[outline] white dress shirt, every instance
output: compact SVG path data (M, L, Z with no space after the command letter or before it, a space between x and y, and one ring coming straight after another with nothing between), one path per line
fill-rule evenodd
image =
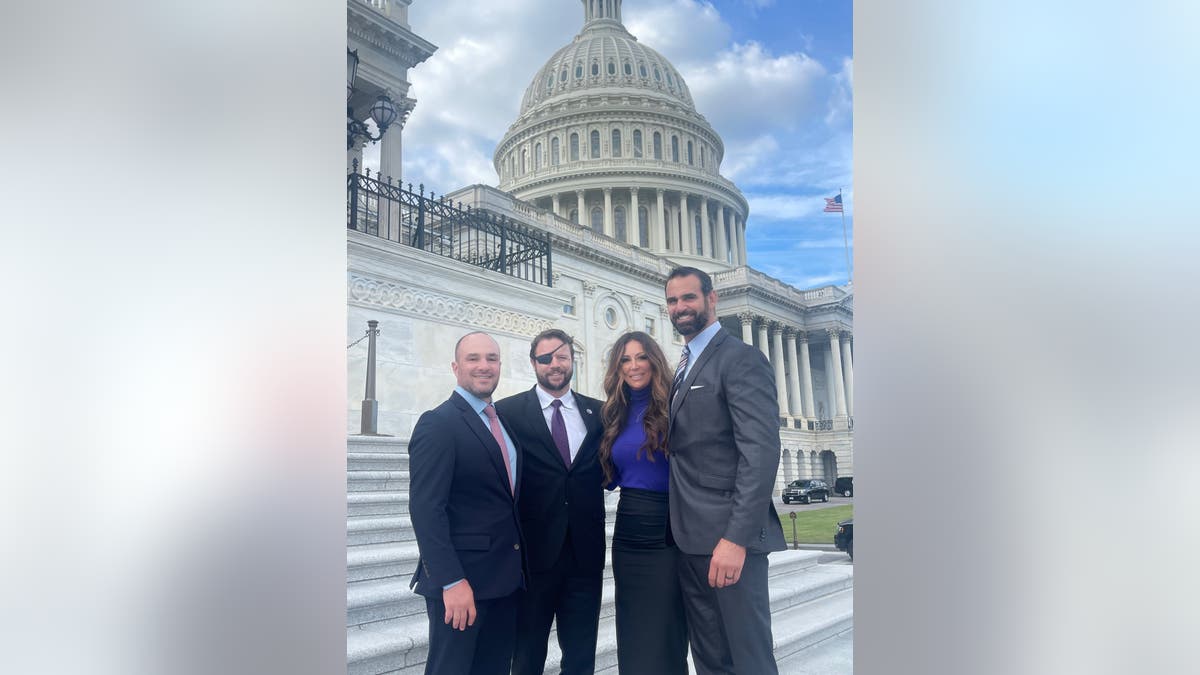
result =
M561 409L567 432L571 459L573 463L587 433L587 429L573 393L569 391L559 399L562 403ZM535 388L548 430L552 430L552 418L554 410L552 402L556 399L545 391L538 384Z

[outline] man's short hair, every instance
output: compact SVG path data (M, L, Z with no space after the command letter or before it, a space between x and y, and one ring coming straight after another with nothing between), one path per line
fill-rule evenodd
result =
M534 360L537 355L537 347L540 342L547 339L557 339L568 346L571 352L572 361L574 358L574 343L573 338L564 331L556 328L552 328L543 331L533 338L530 345L529 358Z
M680 266L671 271L666 280L668 282L673 279L689 276L696 276L700 282L702 295L707 295L713 291L713 285L711 277L705 272L697 268L685 266Z
M468 333L467 333L460 337L455 344L454 353L454 361L458 361L459 349L462 342L468 337L475 335L485 335L490 338L491 336L484 331L473 331Z

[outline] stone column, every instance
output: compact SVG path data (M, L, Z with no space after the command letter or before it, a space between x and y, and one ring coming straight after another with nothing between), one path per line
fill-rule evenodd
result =
M660 251L665 250L666 234L664 196L664 190L660 188L656 189L657 205L652 225L652 237L651 244L653 248Z
M788 381L788 396L790 413L794 417L803 417L803 410L799 382L799 364L796 345L796 332L794 328L789 327L785 329L786 344L787 348L786 352L791 364Z
M845 339L841 342L842 364L842 371L844 380L847 414L853 416L853 368L851 350L851 343L852 337L850 333L845 333Z
M716 211L717 217L716 258L722 263L728 264L728 249L726 233L725 213L725 207L718 202Z
M741 217L736 217L738 242L740 257L740 264L744 266L748 265L748 257L745 242L745 224Z
M708 199L701 195L700 202L701 232L702 233L701 250L697 252L708 257L713 257L713 247L711 239L710 228L708 213Z
M630 212L627 216L627 242L636 246L641 246L640 233L639 204L639 188L635 187L630 187ZM646 227L650 227L649 222Z
M730 231L731 249L731 254L732 264L736 266L740 266L744 265L741 261L742 256L741 252L742 244L738 239L737 234L738 230L737 225L737 213L731 210L728 223Z
M760 319L759 328L759 347L763 354L770 360L770 356L768 336L768 330L767 321L764 319Z
M740 313L738 316L740 320L742 329L742 338L744 343L751 346L754 346L753 337L753 330L752 326L753 322L753 316L749 313Z
M606 187L603 188L604 206L604 233L610 237L615 237L615 230L613 214L612 193L612 188Z
M801 372L801 389L802 413L804 417L811 419L816 417L815 410L809 348L808 341L808 336L806 332L801 331L798 335L800 342L800 352L799 357Z
M578 223L586 227L590 227L590 223L586 211L586 207L583 190L576 190L577 207L576 207Z
M834 401L836 408L836 415L841 416L847 416L847 408L842 375L842 361L840 353L839 329L827 328L833 369L829 376L834 386Z
M772 341L772 346L770 359L774 365L775 381L780 416L787 416L789 411L782 339L782 325L772 322L770 326Z
M553 213L557 216L562 217L562 216L559 192L552 195L552 209Z
M833 374L834 372L832 359L828 348L823 347L821 350L826 377L825 388L825 410L824 414L826 419L833 419L836 409L833 380Z
M680 223L683 236L681 238L682 247L681 252L685 254L690 254L695 252L694 243L694 229L690 221L688 209L688 195L685 193L681 193L679 198L680 212Z

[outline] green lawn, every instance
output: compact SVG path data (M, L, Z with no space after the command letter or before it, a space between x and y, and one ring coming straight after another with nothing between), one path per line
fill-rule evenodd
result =
M834 535L837 529L837 522L853 517L853 505L843 505L834 507L797 512L795 520L796 533L796 540L802 544L832 544ZM779 513L780 518L783 528L785 539L789 545L794 544L792 530L792 520L788 513Z

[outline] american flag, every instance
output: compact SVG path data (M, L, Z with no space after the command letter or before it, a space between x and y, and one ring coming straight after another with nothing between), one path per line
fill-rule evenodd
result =
M824 198L826 202L824 212L842 213L843 211L842 195L840 194L832 198Z

